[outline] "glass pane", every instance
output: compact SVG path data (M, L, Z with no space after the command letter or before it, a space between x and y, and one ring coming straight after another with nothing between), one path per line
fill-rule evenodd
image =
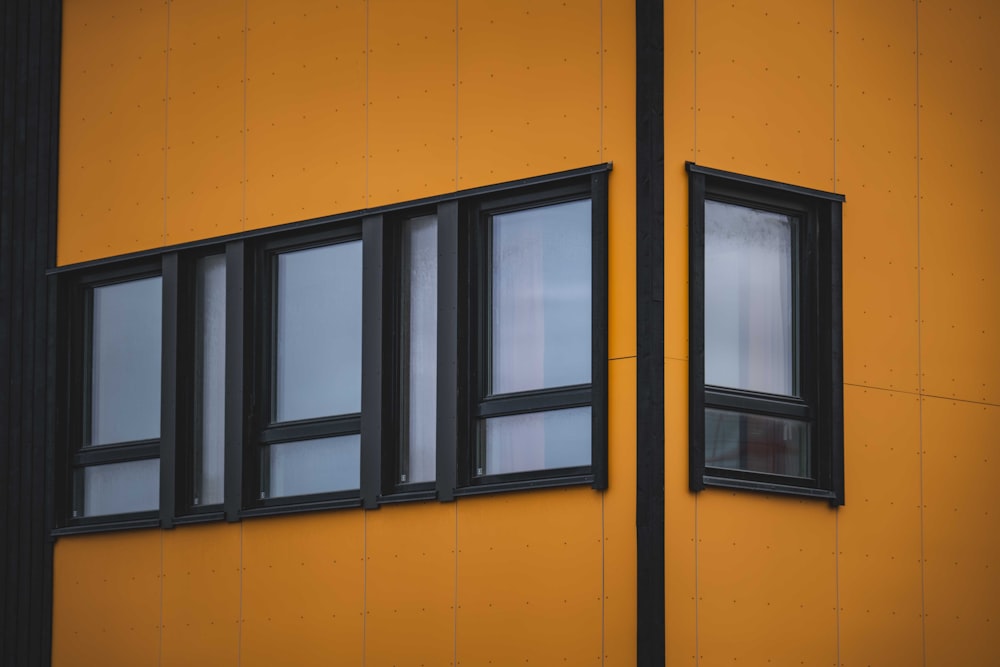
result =
M359 240L279 254L277 259L275 369L275 396L273 417L279 422L360 412L361 380L362 248Z
M153 510L159 507L159 459L148 459L143 460L87 467L82 470L83 496L83 516L94 516Z
M269 488L265 489L261 497L275 497L290 496L356 489L360 488L360 434L271 445L264 449L265 465L269 478Z
M795 219L788 216L720 202L705 201L705 384L794 396L797 392L795 357L796 351L793 300L795 275L793 246Z
M162 290L160 276L93 288L91 366L90 444L97 445L158 438L160 434L160 415Z
M492 218L491 269L492 273L490 330L492 338L491 391L495 394L587 383L591 381L591 202L584 200L497 215Z
M196 271L195 340L195 418L194 441L195 446L194 505L223 503L225 416L225 369L226 279L224 255L215 255L198 260Z
M587 466L591 465L591 407L574 408L514 415L485 419L480 422L480 441L482 445L476 472L477 476L568 467Z
M403 276L404 282L402 312L402 386L405 393L401 413L404 460L399 482L417 482L430 481L435 478L437 334L437 216L427 216L408 221L403 229Z
M802 477L811 477L809 424L805 422L712 409L706 409L705 454L706 466Z

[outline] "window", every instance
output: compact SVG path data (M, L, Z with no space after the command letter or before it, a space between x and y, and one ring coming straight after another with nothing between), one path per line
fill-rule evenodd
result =
M60 532L220 520L286 512L432 499L448 501L459 495L577 484L606 487L607 164L352 214L346 214L57 270L61 288L60 372L67 378L59 404Z
M690 457L692 490L721 486L822 497L843 504L841 276L841 196L728 173L688 164L690 195Z

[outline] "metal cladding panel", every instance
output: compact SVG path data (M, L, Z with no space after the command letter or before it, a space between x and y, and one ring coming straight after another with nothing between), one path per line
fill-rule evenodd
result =
M85 665L99 665L111 667L130 667L159 664L161 611L160 599L161 579L162 533L156 529L77 537L58 541L55 548L55 565L52 663L54 667Z
M305 514L272 519L244 520L243 525L240 667L272 667L279 664L303 666L339 664L362 664L364 640L365 542L364 512L359 511Z
M698 500L698 664L707 667L738 663L787 665L798 664L829 664L837 654L836 510L817 501L723 491L702 492Z
M456 508L455 504L423 503L391 506L366 514L365 664L371 667L401 665L453 665L455 656Z
M831 2L793 2L778 0L750 0L746 2L697 3L697 162L703 165L825 190L833 189L833 15Z
M247 3L246 90L246 229L254 229L364 208L366 204L366 137L367 133L366 82L366 3L362 0L346 0L336 3L314 0L292 3L278 3L267 0L251 0Z
M912 393L851 386L845 387L845 445L851 453L845 460L846 495L851 501L839 510L837 538L840 640L840 656L844 665L913 665L922 663L922 608L920 445L920 398Z
M244 35L245 3L241 0L203 2L199 0L171 0L169 14L168 79L167 83L165 245L239 232L243 230L244 103Z
M601 159L601 11L599 0L569 3L558 0L512 0L502 3L473 0L458 3L458 189L462 189L598 163Z
M570 664L575 665L600 664L602 657L602 496L587 487L458 499L458 554L457 577L456 661L458 665Z
M636 62L635 9L634 2L602 2L602 79L601 148L600 161L614 161L614 169L609 179L608 280L608 353L612 360L636 355L636 273L634 269L636 254L636 171L635 167L636 141L635 123L636 113Z
M924 393L1000 405L1000 309L995 306L1000 289L1000 263L996 262L1000 244L1000 231L993 202L1000 171L996 158L1000 148L996 111L1000 102L1000 48L996 36L1000 4L983 0L963 3L920 2L918 16L920 35L919 83L920 89L920 208L921 288L920 303L923 387Z
M860 0L838 0L837 7L836 191L848 193L843 229L844 258L844 379L848 383L912 392L919 391L918 313L917 114L915 10L913 0L896 0L874 4Z
M162 587L162 622L161 665L183 667L239 664L240 634L241 552L241 524L216 523L163 532Z
M637 608L636 545L636 528L634 519L636 452L635 448L636 418L634 391L636 384L636 362L634 358L609 360L609 423L608 427L609 471L608 489L604 495L602 511L603 549L603 598L604 666L611 667L634 664Z
M67 264L156 247L164 242L164 153L166 86L167 2L158 1L109 0L101 3L68 0L64 3L63 62L60 125L58 263Z
M997 593L1000 589L1000 514L994 484L1000 471L996 435L1000 430L1000 406L926 397L922 399L923 427L924 577L926 664L1000 665L1000 644L996 640L995 628L1000 611Z
M368 100L368 206L377 206L456 190L456 3L452 0L438 0L420 3L420 11L411 11L413 4L407 0L390 0L369 5Z

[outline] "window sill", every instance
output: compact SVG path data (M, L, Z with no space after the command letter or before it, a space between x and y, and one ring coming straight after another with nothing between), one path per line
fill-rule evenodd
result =
M473 486L463 487L455 490L454 494L456 497L494 494L508 492L574 486L593 485L595 478L593 474L585 474L562 477L532 479L478 484Z
M357 497L352 497L311 502L283 504L244 509L240 513L240 518L248 518L274 516L324 510L361 507L362 501Z
M706 475L703 482L706 487L724 488L738 490L742 490L806 498L823 499L829 501L831 505L836 507L842 504L832 490L786 485L754 480L735 479L731 478Z
M52 538L56 538L66 536L143 529L156 528L160 527L160 521L157 517L119 521L110 520L105 522L80 524L53 529L50 534Z

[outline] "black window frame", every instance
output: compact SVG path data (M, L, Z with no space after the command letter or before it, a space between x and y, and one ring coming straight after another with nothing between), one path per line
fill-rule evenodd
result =
M57 322L53 334L59 382L53 396L56 419L55 492L57 515L53 536L223 520L233 522L249 517L358 506L373 509L389 503L436 500L449 503L458 496L581 484L607 489L607 186L611 164L601 164L361 211L351 212L51 269L57 280ZM476 421L491 409L477 380L482 375L483 291L488 284L481 270L485 262L486 215L505 207L523 209L585 198L591 200L592 266L592 377L589 386L504 397L510 412L587 405L592 409L591 464L579 469L544 470L476 478L470 467L475 447ZM361 412L292 422L271 423L274 259L281 253L359 239L362 244L362 351ZM105 284L154 276L162 277L161 438L83 450L87 290ZM407 220L433 214L437 216L437 440L434 481L401 482L401 349L402 229ZM225 255L225 299L224 502L197 505L193 503L196 413L195 370L196 276L198 261L212 255ZM360 489L262 499L262 448L276 443L356 433L361 434ZM73 516L74 471L83 465L158 457L160 464L159 510L88 517Z
M721 487L827 499L834 506L844 505L842 326L842 204L846 199L841 195L700 166L690 162L686 165L689 183L689 390L689 487L696 492L708 487ZM797 275L793 298L797 334L796 365L798 376L798 398L705 385L705 277L704 258L706 201L716 201L789 215L797 219L797 233L793 234L793 258ZM793 419L808 422L811 471L806 478L706 465L706 409L720 409L739 414Z

